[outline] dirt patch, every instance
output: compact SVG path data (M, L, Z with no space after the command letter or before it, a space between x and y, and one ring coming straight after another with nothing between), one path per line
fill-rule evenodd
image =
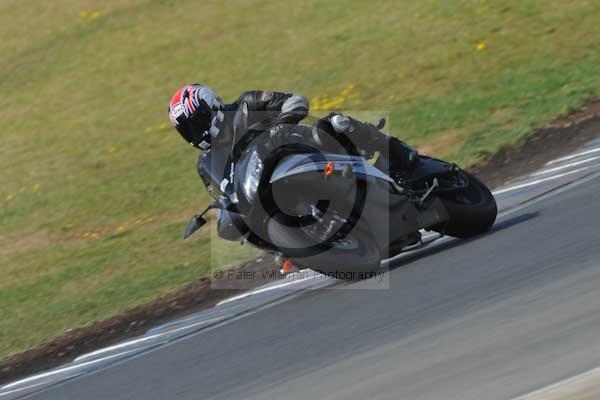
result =
M79 355L144 333L151 327L213 306L219 301L248 289L249 281L228 281L227 286L217 289L213 288L209 278L203 278L177 291L108 319L99 321L85 327L73 330L43 345L9 357L0 362L0 383L4 383L69 362ZM541 167L548 161L575 150L587 142L600 137L600 101L594 101L571 115L556 120L547 126L536 131L519 144L504 149L468 169L492 187L496 187L516 177ZM234 269L238 271L256 271L271 270L275 267L273 257L265 257L242 264ZM260 286L265 281L257 280L250 283L254 286ZM256 276L263 276L259 271Z
M460 137L459 132L455 130L451 130L435 136L431 141L424 142L422 145L417 145L416 148L420 154L431 155L435 156L443 151L450 153L454 150L458 150L464 143L464 139Z
M36 248L49 246L52 242L47 232L37 232L21 237L0 237L0 255L5 255L19 251L31 250Z
M468 170L478 176L491 187L497 187L527 173L540 168L549 161L576 150L588 142L600 137L600 100L596 100L571 115L556 120L525 138L522 142L513 146L507 146L488 158L472 166Z

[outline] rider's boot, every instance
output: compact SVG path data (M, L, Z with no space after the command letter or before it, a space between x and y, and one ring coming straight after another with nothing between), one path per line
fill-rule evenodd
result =
M396 137L388 136L387 143L389 155L389 159L394 167L408 175L413 171L418 164L418 152L407 145Z
M395 137L386 135L380 129L385 125L385 119L380 122L380 126L376 126L370 123L362 122L340 114L331 116L331 125L336 132L343 133L353 140L354 145L368 153L379 152L390 162L390 173L401 175L404 179L408 178L419 162L418 152L410 147L405 143Z

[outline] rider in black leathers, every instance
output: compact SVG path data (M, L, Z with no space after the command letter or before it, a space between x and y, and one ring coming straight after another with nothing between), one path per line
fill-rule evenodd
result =
M270 118L275 120L268 133L270 137L269 141L275 148L280 144L311 141L312 138L292 128L308 115L309 103L305 97L297 94L266 91L250 91L243 93L234 103L224 104L216 94L207 87L199 84L192 84L179 89L172 98L168 109L171 122L185 140L193 146L208 151L213 140L232 140L232 126L235 113L243 107L247 107L248 125ZM415 165L418 153L398 139L384 134L374 125L358 121L340 114L331 114L324 120L327 122L324 128L334 134L344 134L351 138L356 147L364 153L371 154L375 151L381 152L396 164L396 169L410 171Z

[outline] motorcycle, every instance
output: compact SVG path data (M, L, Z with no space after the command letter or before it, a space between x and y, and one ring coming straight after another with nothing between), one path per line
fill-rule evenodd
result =
M322 125L332 126L331 116L319 119L313 124L298 125L295 129L312 138L310 146L306 141L289 143L274 149L269 144L268 129L271 123L268 119L251 123L245 103L233 118L233 139L214 142L210 150L202 153L198 163L198 170L203 182L214 201L202 212L194 216L187 225L184 238L188 238L207 222L203 215L211 209L218 209L217 232L221 238L232 241L242 241L274 255L280 260L291 260L296 266L310 268L324 273L377 271L384 259L425 246L445 235L467 238L486 232L495 222L497 211L495 199L488 188L475 177L454 164L420 154L415 169L401 179L402 171L394 171L394 160L388 160L381 154L365 154L357 149L346 135L331 136L332 130L318 129ZM422 238L421 230L436 232L427 239ZM386 120L381 120L375 128L382 129Z

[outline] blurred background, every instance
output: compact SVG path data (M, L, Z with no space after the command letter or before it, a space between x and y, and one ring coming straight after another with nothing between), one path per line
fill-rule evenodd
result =
M188 217L209 202L195 170L197 153L168 125L167 104L176 88L195 81L209 85L228 103L245 90L264 89L302 93L310 99L313 110L389 110L391 133L418 147L422 153L448 158L467 167L558 117L572 111L600 92L600 2L592 0L543 0L311 1L291 3L268 0L219 1L163 0L77 1L29 2L5 0L0 3L0 314L0 358L37 344L71 329L145 302L208 274L210 262L209 230L184 243L181 235ZM215 245L222 262L232 265L249 256L239 245L220 243Z

